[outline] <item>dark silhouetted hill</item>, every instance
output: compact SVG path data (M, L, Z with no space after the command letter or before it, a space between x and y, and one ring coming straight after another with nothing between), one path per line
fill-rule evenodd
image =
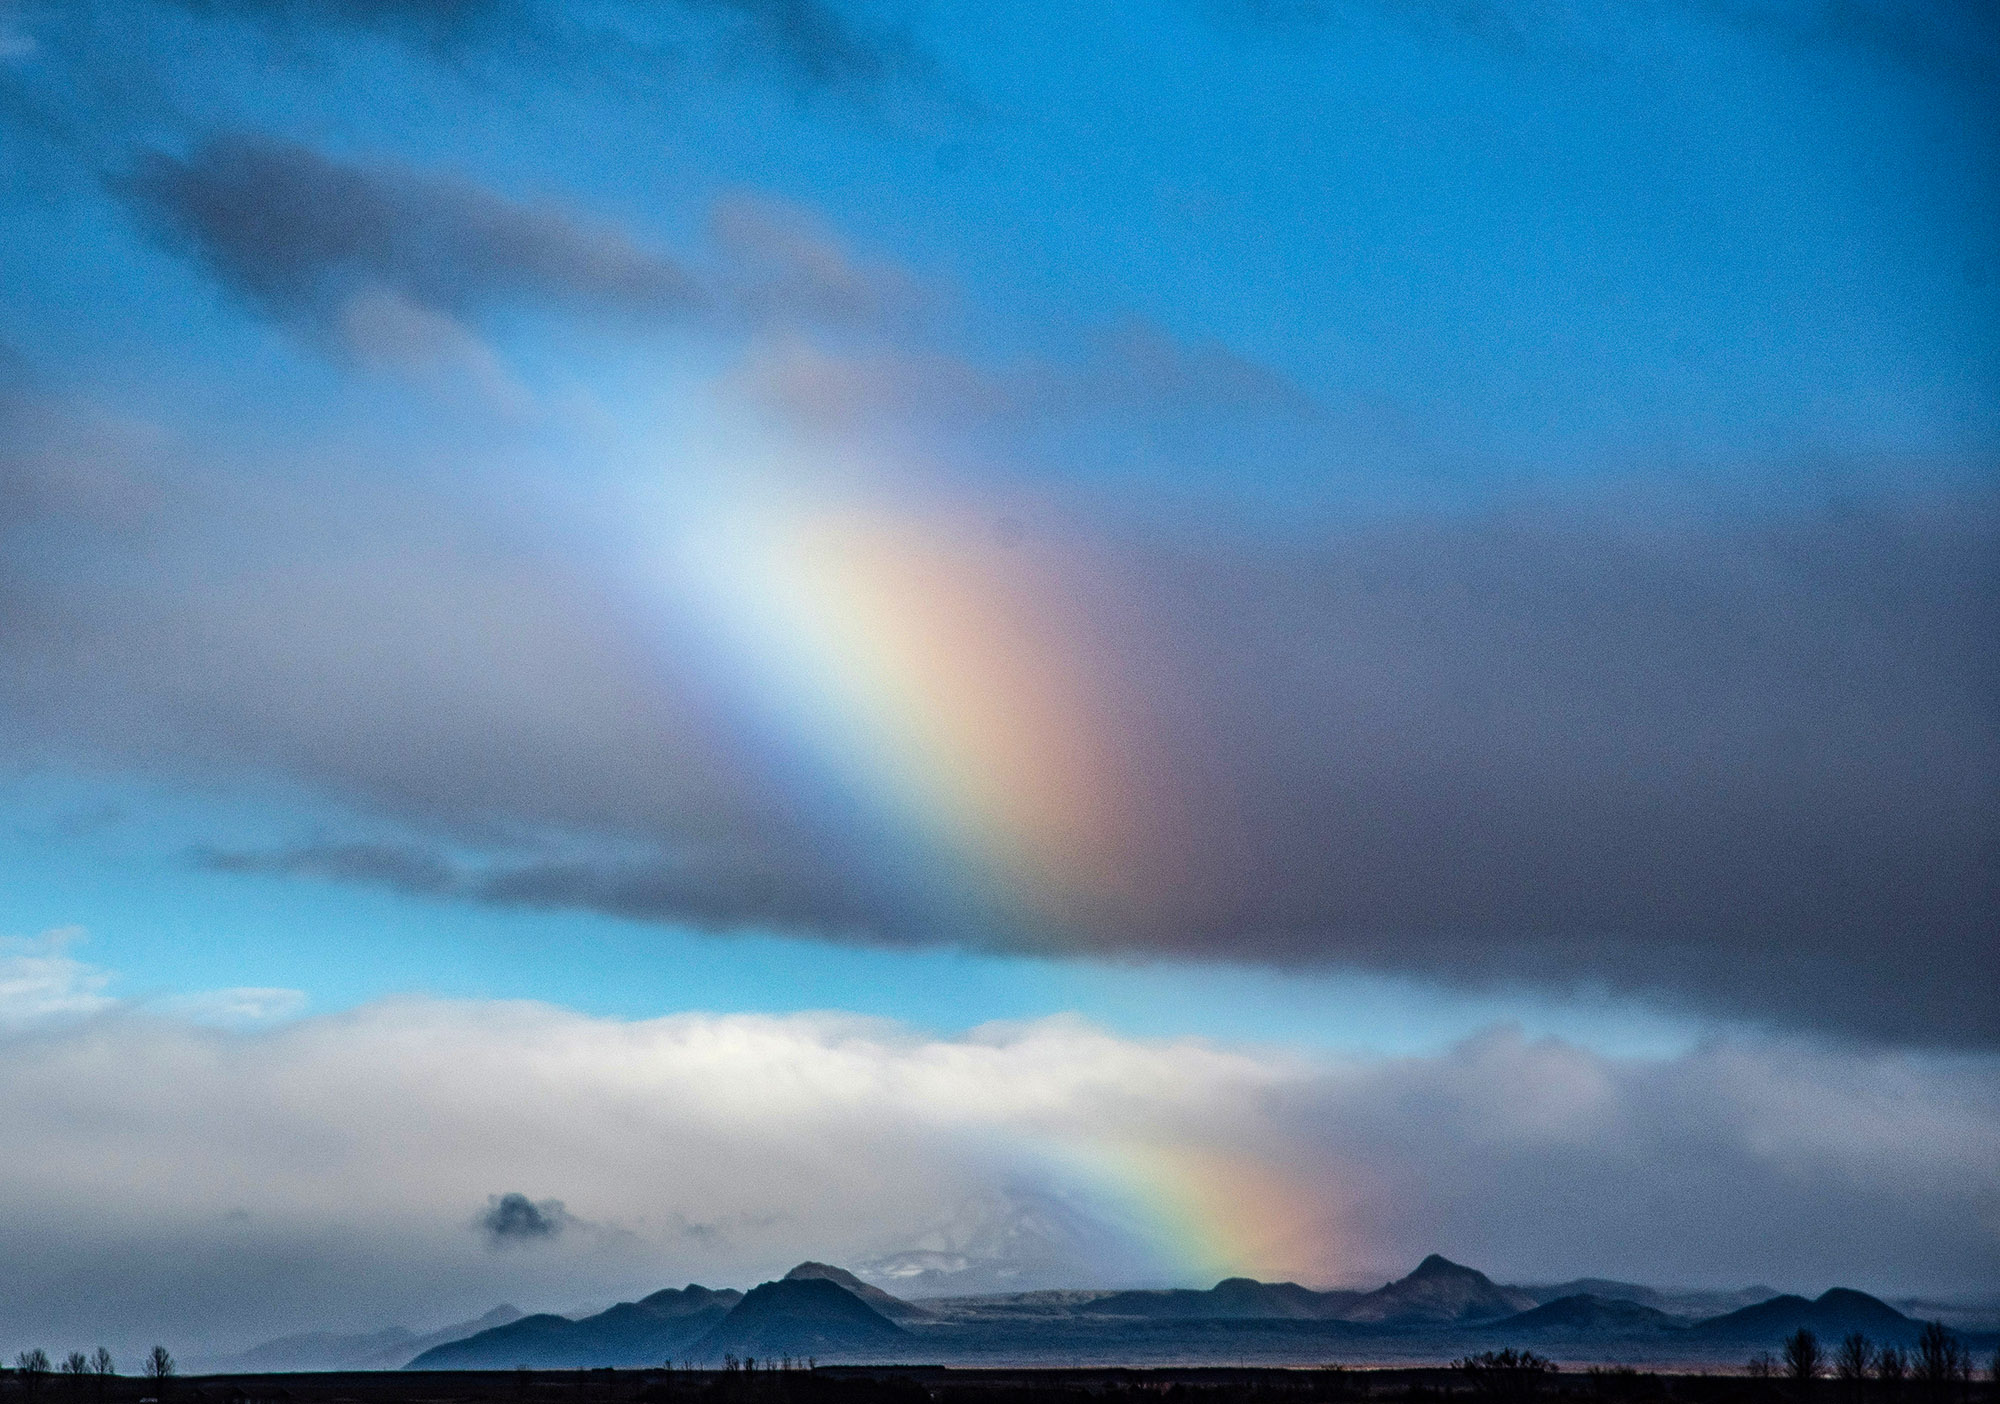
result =
M731 1356L773 1360L785 1357L827 1360L890 1360L907 1353L913 1342L909 1334L860 1297L834 1281L821 1277L802 1277L764 1283L753 1289L709 1332L689 1347L686 1354L695 1361L712 1362Z
M1691 1338L1709 1341L1776 1345L1801 1328L1809 1330L1829 1344L1854 1331L1865 1334L1878 1343L1903 1343L1915 1340L1922 1326L1873 1296L1849 1289L1834 1288L1813 1300L1791 1294L1781 1295L1749 1307L1697 1323L1688 1331Z
M568 1369L654 1366L682 1354L687 1346L722 1321L744 1295L734 1290L715 1291L693 1284L684 1289L668 1289L578 1320L542 1313L423 1352L405 1367L418 1370L506 1369L521 1365L537 1368Z
M1505 1335L1630 1339L1685 1332L1687 1323L1655 1308L1628 1299L1608 1298L1590 1294L1577 1294L1562 1298L1492 1323L1486 1330Z
M1364 1296L1354 1291L1319 1292L1291 1282L1267 1283L1241 1277L1225 1279L1209 1290L1176 1289L1117 1292L1083 1304L1080 1311L1086 1315L1189 1320L1325 1319L1339 1314Z
M1407 1276L1361 1296L1338 1315L1345 1321L1391 1325L1456 1324L1495 1319L1524 1312L1538 1305L1532 1297L1517 1289L1496 1285L1484 1274L1432 1253Z
M787 1273L784 1280L817 1279L831 1281L857 1296L893 1321L925 1320L931 1318L932 1313L863 1281L847 1270L814 1261L808 1261L799 1264Z

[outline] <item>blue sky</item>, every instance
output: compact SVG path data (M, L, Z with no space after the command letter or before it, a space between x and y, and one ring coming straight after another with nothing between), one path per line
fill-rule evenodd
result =
M1135 1098L1128 1138L1231 1143L1300 1190L1313 1229L1155 1268L1363 1276L1458 1233L1502 1270L1967 1288L2000 1265L1991 1190L1969 1172L1999 1135L1992 977L2000 351L2000 29L1962 0L1379 3L946 4L939 0L476 0L444 9L396 0L0 0L0 933L0 1039L116 1069L207 1048L246 1133L234 1171L78 1094L1 1190L61 1221L92 1206L39 1174L107 1125L115 1164L180 1155L196 1177L289 1163L301 1136L343 1136L414 1187L399 1200L355 1179L270 1201L272 1254L337 1242L350 1303L427 1243L435 1298L482 1309L513 1275L546 1303L638 1288L671 1263L741 1277L777 1264L780 1185L667 1185L580 1152L572 1188L534 1159L412 1161L331 1046L424 1105L458 1066L509 1066L518 1020L576 1048L580 1106L644 1048L673 1106L712 1056L754 1109L770 1065L832 1092L998 1047L987 1096L1049 1075L1049 1045L1106 1080L1049 1091L1068 1110L934 1142L934 1105L889 1091L828 1131L879 1183L796 1213L854 1259L899 1248L1041 1167L1129 1152L1089 1140L1091 1097ZM1696 1157L1811 1191L1709 1247L1588 1225L1553 1259L1535 1135L1581 1125L1619 1174ZM495 1264L452 1207L510 1191L564 1194L631 1244ZM1446 1113L1425 1169L1381 1109L1544 1075L1574 1098L1502 1132ZM209 1211L128 1188L107 1272ZM1311 1085L1254 1126L1155 1091L1183 1075L1189 1088ZM325 1311L335 1296L246 1303L215 1279L213 1339ZM1844 1268L1814 1243L1811 1216L1863 1201L1883 1226ZM698 1145L782 1162L784 1134L746 1112ZM267 1058L325 1097L321 1128L251 1084ZM476 1086L441 1116L498 1145ZM1870 1160L1875 1145L1929 1140L1940 1168ZM868 1074L851 1073L848 1015L874 1021ZM1350 1170L1401 1206L1326 1197ZM1521 1170L1476 1193L1461 1182L1490 1154Z

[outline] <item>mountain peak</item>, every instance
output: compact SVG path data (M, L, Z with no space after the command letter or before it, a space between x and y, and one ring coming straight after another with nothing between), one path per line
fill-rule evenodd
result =
M860 1279L848 1270L809 1259L799 1264L784 1275L783 1281L829 1281L861 1299L892 1320L906 1320L926 1318L930 1313Z
M785 1274L783 1280L796 1280L812 1278L840 1281L844 1286L848 1282L858 1281L853 1274L843 1269L813 1259L801 1262Z
M854 1359L882 1359L892 1356L908 1338L905 1332L869 1303L829 1276L807 1272L755 1286L709 1333L686 1349L691 1358L714 1361L729 1354L774 1358L782 1355Z
M1515 1289L1497 1286L1483 1273L1431 1253L1408 1275L1356 1300L1342 1315L1348 1320L1406 1324L1460 1322L1496 1318L1527 1310L1536 1305L1533 1298Z
M1442 1277L1457 1277L1487 1281L1486 1275L1477 1270L1455 1263L1439 1254L1434 1253L1425 1257L1405 1280L1419 1280Z

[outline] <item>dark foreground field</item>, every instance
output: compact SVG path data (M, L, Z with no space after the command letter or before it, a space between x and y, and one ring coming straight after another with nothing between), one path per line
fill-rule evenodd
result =
M1566 1371L1530 1380L1482 1380L1450 1367L1362 1369L1349 1368L965 1369L919 1366L889 1367L825 1366L812 1369L693 1371L644 1370L309 1373L198 1376L172 1379L162 1388L149 1381L117 1376L69 1387L52 1380L30 1390L17 1379L0 1381L0 1396L10 1404L471 1404L489 1400L507 1404L1353 1404L1371 1400L1381 1404L1527 1404L1534 1399L1600 1404L2000 1404L1991 1381L1959 1381L1940 1391L1908 1386L1892 1391L1872 1383L1862 1390L1828 1379L1807 1385L1731 1374L1648 1373L1619 1368Z

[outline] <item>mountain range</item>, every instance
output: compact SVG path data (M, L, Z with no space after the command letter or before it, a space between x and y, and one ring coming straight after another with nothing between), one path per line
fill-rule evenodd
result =
M664 1289L635 1302L617 1304L604 1311L575 1320L552 1314L532 1315L419 1352L408 1363L408 1369L494 1369L520 1365L549 1369L653 1366L680 1355L724 1321L747 1297L734 1289L713 1290L692 1283L683 1289Z
M746 1293L688 1285L572 1320L554 1315L525 1316L414 1352L406 1367L415 1370L719 1365L726 1357L856 1363L909 1362L976 1364L1147 1364L1221 1360L1272 1363L1434 1361L1515 1343L1567 1361L1669 1364L1740 1364L1753 1350L1772 1350L1802 1326L1830 1342L1857 1329L1879 1343L1908 1343L1922 1324L1872 1296L1838 1287L1813 1300L1782 1294L1710 1316L1669 1309L1688 1298L1708 1302L1738 1294L1676 1294L1600 1279L1579 1279L1594 1290L1547 1296L1552 1289L1503 1286L1476 1270L1432 1254L1407 1275L1372 1291L1320 1291L1294 1283L1228 1278L1205 1290L1049 1291L905 1301L839 1267L811 1261ZM1967 1344L1990 1352L2000 1335L1977 1334Z

